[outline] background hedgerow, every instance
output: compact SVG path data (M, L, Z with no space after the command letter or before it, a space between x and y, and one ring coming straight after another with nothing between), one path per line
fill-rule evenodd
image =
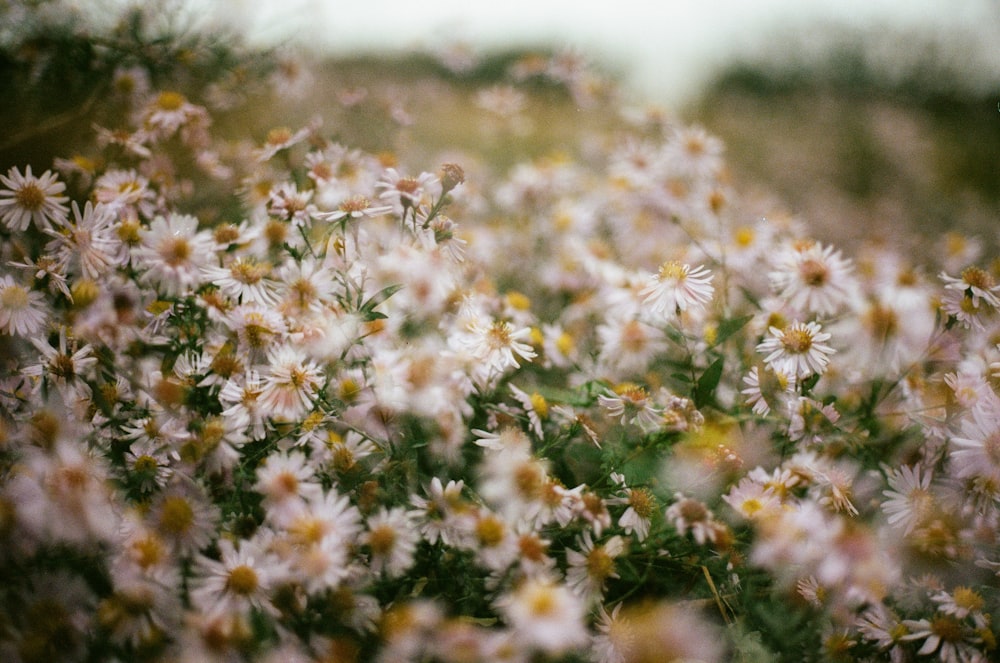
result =
M233 36L201 35L146 9L100 31L59 12L60 2L4 6L3 67L17 97L0 155L0 647L4 660L379 661L921 660L984 661L995 655L1000 425L997 262L972 240L919 262L907 246L884 241L842 247L793 215L741 191L715 134L629 100L577 53L514 54L458 65L442 57L383 62L328 63L244 50Z

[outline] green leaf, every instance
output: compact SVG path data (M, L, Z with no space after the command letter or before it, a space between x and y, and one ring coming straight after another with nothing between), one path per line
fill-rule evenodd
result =
M721 344L746 325L753 317L753 314L725 320L723 320L719 325L716 333L716 337L714 342L713 347Z
M723 370L724 358L720 356L705 371L698 380L693 393L693 398L695 406L699 408L705 405L712 400L716 388L721 378Z
M390 297L404 287L401 283L387 286L373 295L359 307L359 313L363 314L367 320L372 320L385 318L385 315L374 311L375 307L386 301Z

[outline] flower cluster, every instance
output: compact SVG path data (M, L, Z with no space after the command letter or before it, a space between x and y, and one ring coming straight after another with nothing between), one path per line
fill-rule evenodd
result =
M614 131L582 141L587 150L526 160L501 173L475 156L422 171L399 155L365 152L313 122L298 130L276 129L256 143L215 137L209 108L171 89L148 89L116 131L98 130L86 179L62 160L48 170L13 164L0 178L0 566L3 570L0 647L4 660L350 661L703 660L801 660L802 653L869 660L985 661L994 655L1000 532L1000 293L993 264L932 278L888 247L862 248L856 261L810 236L805 224L777 213L765 218L730 187L719 143L702 130L622 108ZM211 219L191 203L200 188L226 192ZM566 55L546 66L578 72ZM509 79L515 91L527 61Z

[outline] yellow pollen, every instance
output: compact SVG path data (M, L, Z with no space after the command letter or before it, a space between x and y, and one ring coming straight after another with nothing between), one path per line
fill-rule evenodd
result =
M236 594L243 595L249 595L256 591L259 585L259 581L258 576L254 569L246 565L240 565L231 570L227 579L226 585L227 589Z
M494 547L500 544L503 539L505 530L504 523L499 519L493 516L486 516L478 521L476 525L476 533L478 541L485 547Z
M575 342L570 334L564 332L556 339L556 348L564 355L569 355L573 350L575 346Z
M530 397L532 407L539 417L544 418L548 417L549 408L546 399L540 394L533 392Z
M340 204L339 210L349 214L362 212L367 209L370 205L369 199L361 195L356 195L349 198Z
M156 106L161 109L167 111L174 111L179 109L186 103L186 99L182 94L171 91L164 91L159 94L156 102Z
M143 455L136 458L134 465L134 470L138 473L146 474L155 472L159 465L158 461L153 457L149 455Z
M742 502L741 507L742 512L749 517L753 516L763 509L763 505L759 499L751 498Z
M370 531L369 536L369 545L373 553L377 555L385 555L390 553L395 545L396 537L395 531L390 526L380 526Z
M953 598L956 605L973 612L980 611L985 607L985 601L981 595L968 587L960 586L953 591Z
M637 515L644 519L649 518L653 515L656 507L656 502L654 497L650 491L644 488L630 490L628 505L635 511Z
M961 623L956 619L949 615L940 615L931 620L930 625L931 632L943 641L947 643L958 642L963 639L963 628Z
M660 267L658 273L658 278L662 281L670 279L675 280L682 280L686 275L687 271L684 265L683 265L677 261L670 260L663 263Z
M165 499L162 505L159 523L162 529L169 534L178 535L183 535L191 529L194 523L194 511L190 503L182 496L170 496Z
M992 276L986 271L977 267L967 267L961 274L962 280L970 287L977 288L983 290L988 290L994 286L994 282Z
M259 282L270 273L271 266L267 263L257 263L251 259L237 259L230 267L230 271L234 279L245 284L253 284Z
M275 146L280 145L290 140L294 134L290 128L282 126L270 129L266 137L266 142L268 145Z
M507 303L513 308L517 310L524 311L529 310L531 303L529 298L522 293L515 291L509 291L506 295Z
M9 311L18 311L27 308L29 303L29 293L24 287L15 284L4 288L0 294L0 306Z
M552 614L557 609L557 603L551 591L551 587L545 586L532 590L528 604L530 613L539 616L544 616Z
M736 245L742 248L746 248L754 244L755 236L753 229L745 226L737 229L734 236L734 240Z
M788 329L783 333L782 340L782 345L788 352L798 354L806 353L812 346L813 341L811 333L807 330L803 329Z
M167 264L173 267L179 266L189 259L191 252L191 246L187 239L182 237L167 239L161 243L159 252L161 256Z
M14 198L18 206L26 210L33 211L41 209L45 201L45 194L39 186L33 182L26 184L16 191Z
M614 562L612 557L605 551L603 547L595 547L586 558L586 567L589 576L595 580L602 582L614 573Z

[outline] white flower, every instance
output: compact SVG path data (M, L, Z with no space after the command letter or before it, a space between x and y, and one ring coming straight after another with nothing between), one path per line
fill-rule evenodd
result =
M46 249L67 265L67 269L89 279L96 280L114 267L117 256L121 255L121 241L117 234L117 217L112 209L101 203L94 205L88 200L82 214L74 200L72 207L75 223L67 221L48 231L55 239L47 245Z
M497 605L519 641L528 647L552 656L557 656L585 645L589 642L589 636L584 624L586 606L583 600L573 594L569 589L543 577L524 580L511 594L502 596Z
M220 539L220 560L215 560L200 554L195 561L190 592L191 601L199 612L210 614L248 614L253 607L275 615L279 614L270 601L270 592L282 579L283 569L277 560L252 541L242 541L237 549L230 540Z
M6 176L0 175L0 183L7 188L0 189L0 221L12 231L24 231L32 221L37 228L44 230L65 219L69 211L65 204L68 198L60 195L65 189L65 184L59 181L56 174L48 170L39 177L34 176L29 165L23 175L17 167L10 168Z
M817 322L796 322L783 329L770 327L769 336L757 346L757 352L765 355L764 361L774 372L805 379L811 375L825 373L830 357L836 350L822 343L832 336L824 331Z
M379 511L368 519L367 531L361 538L362 542L367 545L370 551L370 566L375 573L384 573L390 577L400 577L413 564L419 533L410 513L401 507L386 508L382 507Z
M902 466L898 470L886 472L890 489L882 492L889 500L882 503L881 508L887 515L889 525L902 527L905 535L909 534L916 526L926 522L933 514L936 507L936 498L930 489L933 476L932 471L917 466Z
M41 331L46 323L48 315L45 308L45 296L18 283L9 275L0 276L0 333L21 336L27 338L33 337Z
M607 580L620 577L616 571L614 559L626 550L624 540L619 536L614 536L601 545L595 545L589 531L585 531L578 541L580 552L569 548L566 551L567 570L566 577L567 585L580 596L590 602L600 599L603 594Z
M210 234L204 231L197 231L199 221L194 216L171 214L167 217L158 216L152 220L149 229L140 230L141 244L135 250L136 266L145 271L142 278L161 290L167 297L179 297L197 288L203 281L202 269L212 260L214 243Z
M478 362L473 371L479 382L486 382L508 370L519 367L519 359L530 361L536 356L535 351L524 340L530 337L531 331L528 327L516 328L507 321L499 320L492 320L488 323L478 319L468 326L468 335L461 337L459 341L472 358Z
M205 279L217 286L222 294L236 302L268 305L277 303L276 282L268 278L273 270L270 263L250 257L237 257L224 267L212 266L202 268Z
M850 274L851 264L835 248L816 242L806 241L794 243L780 251L774 259L775 269L769 275L772 287L794 310L822 315L832 315L853 298L855 284Z
M693 269L688 265L671 260L663 263L656 274L649 278L647 284L640 292L644 302L650 305L651 311L669 318L688 309L700 309L711 300L714 290L711 284L713 276L703 265Z
M308 359L304 353L293 346L284 345L269 355L269 369L260 398L260 405L273 420L297 421L303 418L312 407L317 392L324 382L323 376L316 363Z

